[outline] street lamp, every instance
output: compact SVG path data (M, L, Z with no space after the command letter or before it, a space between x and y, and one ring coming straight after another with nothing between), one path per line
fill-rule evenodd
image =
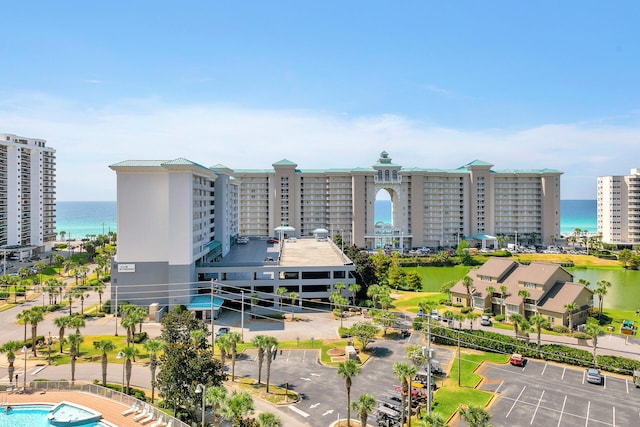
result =
M205 427L205 410L206 388L207 387L202 384L198 384L195 391L198 394L202 393L202 410L201 415L202 413L202 419L201 423L202 427Z
M122 371L122 386L121 390L123 394L124 392L124 386L125 368L125 364L126 360L127 359L123 360ZM125 354L121 351L119 351L116 357L118 358L116 359L123 359L125 358Z
M26 385L27 365L27 354L28 350L26 346L26 344L21 350L24 355L24 364L23 383L23 390L26 390Z
M241 336L241 341L244 342L244 334L243 336L244 330L244 294L245 294L244 290L241 290Z

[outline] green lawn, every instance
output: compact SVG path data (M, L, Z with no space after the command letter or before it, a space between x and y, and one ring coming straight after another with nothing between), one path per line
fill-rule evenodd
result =
M472 268L468 266L457 265L452 267L434 267L424 266L403 268L404 272L417 271L422 279L423 286L422 290L426 292L439 292L442 285L447 282L461 280L468 272Z
M489 353L475 353L471 354L462 351L460 361L460 386L458 386L458 357L454 358L449 377L445 382L443 386L434 393L434 412L439 414L446 420L450 418L458 409L461 404L480 406L483 407L490 401L492 394L475 388L482 378L482 377L474 372L481 362L485 361L497 363L506 363L508 360L508 356L499 354Z

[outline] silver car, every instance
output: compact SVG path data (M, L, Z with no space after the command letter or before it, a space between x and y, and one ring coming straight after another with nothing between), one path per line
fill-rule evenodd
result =
M586 378L587 382L600 385L603 381L603 378L598 369L592 368L587 368L586 373Z

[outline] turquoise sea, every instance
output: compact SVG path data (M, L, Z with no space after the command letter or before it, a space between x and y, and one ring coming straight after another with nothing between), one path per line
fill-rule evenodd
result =
M84 202L64 202L58 201L56 204L56 233L65 232L65 239L80 239L85 238L89 235L97 235L106 234L110 231L116 232L116 201Z
M116 231L116 201L105 201L103 202L57 202L57 217L56 232L65 231L68 238L70 233L72 238L85 238L87 234L94 235L105 234L110 231ZM597 200L561 200L561 233L568 236L577 228L591 232L597 232ZM391 222L391 202L387 200L376 200L375 205L375 218L376 222L382 221L387 223Z

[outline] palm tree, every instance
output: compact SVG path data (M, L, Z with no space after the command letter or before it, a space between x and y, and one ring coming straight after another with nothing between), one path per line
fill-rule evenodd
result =
M541 328L546 328L549 324L548 320L543 316L539 314L535 314L529 318L529 322L536 327L537 335L537 350L538 354L540 353L541 341Z
M294 320L294 313L295 303L300 297L300 295L296 292L290 292L288 295L291 301L292 316L292 320Z
M276 288L275 292L279 299L279 302L280 310L282 310L282 300L285 293L287 293L287 288L285 287L280 287Z
M126 394L129 394L131 374L132 374L132 361L138 353L138 349L132 346L126 346L121 350L123 355L125 358L126 387Z
M272 336L266 336L263 345L265 346L266 360L267 375L266 376L266 392L269 393L270 375L271 367L271 363L273 359L274 352L276 351L278 344L278 339Z
M54 319L54 325L59 328L59 342L60 352L62 355L63 351L63 347L65 331L66 327L68 327L70 322L71 318L70 316L62 316Z
M508 288L504 285L501 285L500 288L502 303L501 305L502 309L502 313L501 313L504 317L505 313L505 309L506 305L505 300Z
M158 365L158 361L157 356L158 352L162 350L164 346L164 341L157 339L148 340L143 343L143 347L149 354L149 366L151 374L151 385L152 389L151 402L154 403L156 380L156 373Z
M600 327L594 322L588 321L584 329L584 332L591 337L592 341L593 353L593 362L595 367L597 367L597 357L596 353L597 349L597 343L598 337L601 332Z
M444 419L439 414L435 413L431 413L430 415L426 415L423 419L422 422L422 426L425 427L446 427L446 423Z
M487 296L489 297L490 307L491 307L491 311L493 311L493 307L492 302L493 293L495 292L495 288L494 287L490 285L485 288L486 293L487 291Z
M366 393L362 393L357 401L352 402L352 409L358 412L359 417L361 426L367 426L367 421L368 415L373 411L376 406L376 402L375 398L371 395Z
M77 333L73 334L69 335L68 340L70 347L69 351L70 355L71 371L71 379L72 385L75 381L75 371L76 361L79 354L79 348L80 344L83 340L83 336Z
M489 422L491 416L484 408L477 406L465 406L460 409L459 413L462 419L466 422L469 427L490 427L494 425Z
M28 321L28 309L25 309L16 315L16 319L18 324L20 324L24 325L23 342L25 342L26 344L27 336L27 326L29 322Z
M337 374L342 377L345 381L345 385L347 393L347 427L350 427L351 396L350 396L353 377L357 376L360 372L360 368L355 361L350 359L342 362L338 365Z
M361 287L359 284L355 283L349 285L348 289L352 294L352 305L355 305L356 303L356 299L357 291L358 293L361 289Z
M474 322L480 315L477 313L473 311L470 312L466 314L466 318L470 320L471 331L472 329L473 331L473 326Z
M260 427L282 427L282 421L274 414L270 412L263 412L258 415L258 423Z
M526 318L526 314L525 301L530 295L529 291L525 290L526 289L522 289L518 291L518 297L519 295L522 299L522 303L523 311L522 313L525 318Z
M127 314L121 319L121 326L127 331L126 340L128 347L132 343L135 332L135 328L137 324L135 317Z
M600 319L602 319L603 307L603 300L607 293L607 288L611 287L612 285L609 281L603 280L597 282L597 287L594 293L598 294L599 304L599 315Z
M245 391L239 392L234 390L226 400L226 403L221 412L231 421L233 426L238 426L242 425L242 418L249 413L253 412L254 408L253 400L250 394Z
M258 384L262 383L261 382L261 378L262 368L264 360L265 354L265 343L268 337L265 335L258 335L253 338L252 343L256 348L257 350L258 375Z
M231 343L232 365L232 382L236 381L235 380L235 364L237 356L237 344L242 342L242 337L240 333L236 332L231 332L226 334L227 340Z
M408 396L409 400L408 406L409 412L407 416L409 420L409 427L410 427L411 409L411 389L410 385L413 377L416 375L417 371L416 367L405 362L395 362L393 365L393 372L397 379L400 381L402 390L401 394L402 396L401 425L404 425L405 415L405 396Z
M25 325L27 321L31 326L31 331L32 351L34 356L36 356L36 349L37 329L37 325L44 320L44 315L42 307L36 306L26 311Z
M69 327L74 328L75 328L76 333L80 333L80 328L85 327L86 323L85 318L79 315L74 315L70 317L69 322Z
M7 358L8 364L8 373L10 384L13 380L14 369L15 353L22 348L24 344L17 341L7 341L0 349L0 353L5 353Z
M107 353L113 351L116 347L112 340L104 339L99 341L94 341L93 345L96 349L102 353L101 363L102 371L102 382L104 387L106 387L107 379L107 372L108 360Z
M216 425L216 418L220 415L220 410L223 406L227 400L227 389L223 386L214 386L206 389L206 403L211 404L214 417L214 425Z
M571 334L573 331L573 316L574 312L580 307L575 303L569 303L564 305L564 307L568 315L569 319L569 328Z
M518 338L518 330L520 323L524 320L523 316L517 313L514 313L509 316L509 319L513 324L515 335L516 344L516 348L517 348Z
M216 341L216 343L220 351L222 367L224 368L226 361L227 354L229 354L231 350L231 344L228 338L227 334L220 336Z
M471 308L471 288L473 284L473 280L472 278L468 276L464 276L462 280L462 285L466 288L467 298L467 307Z

